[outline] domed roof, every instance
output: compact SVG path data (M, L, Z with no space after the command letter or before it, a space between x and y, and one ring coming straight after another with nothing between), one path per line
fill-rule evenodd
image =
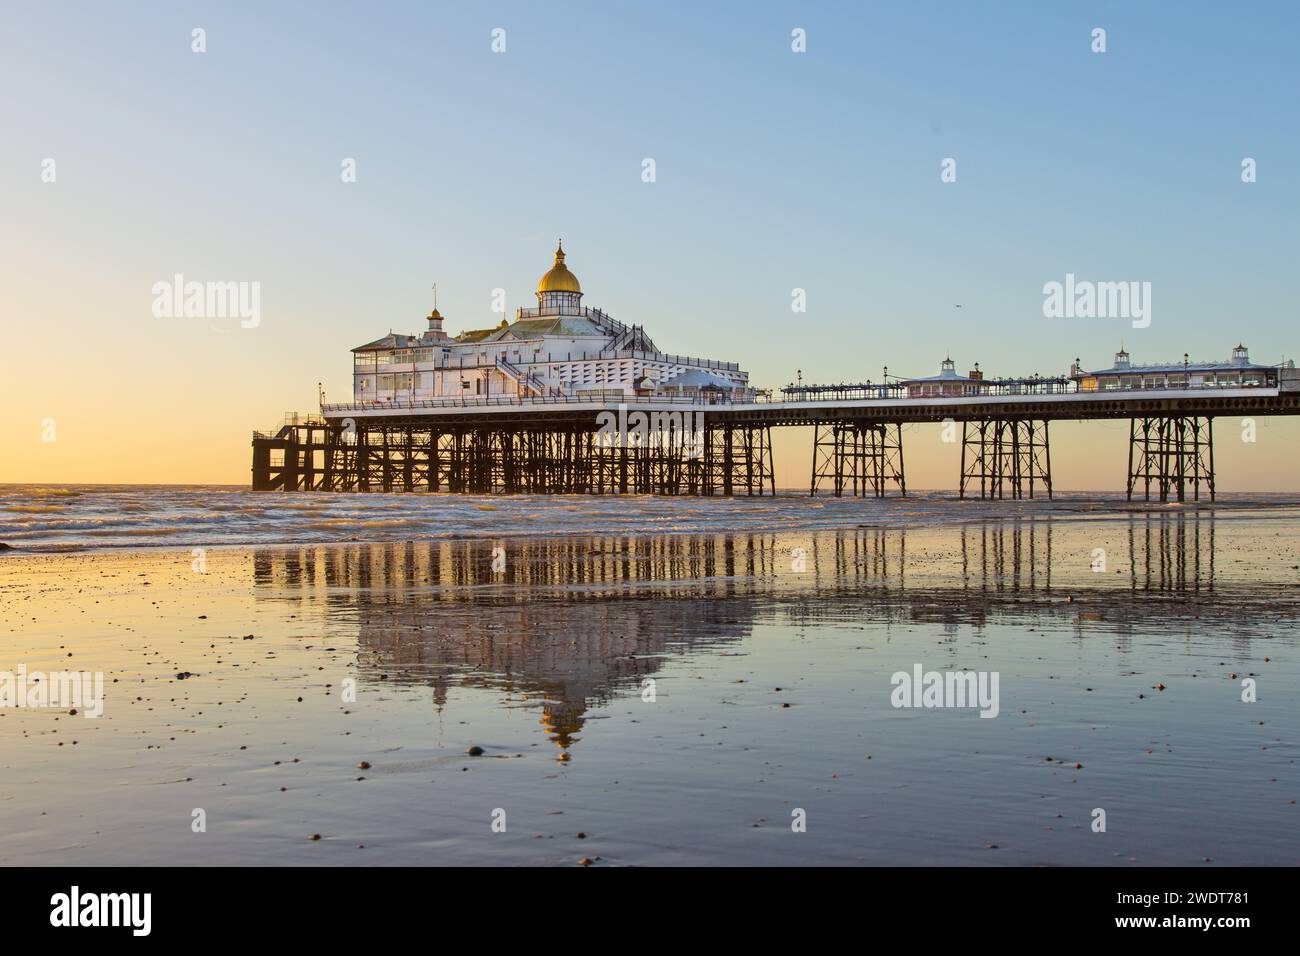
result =
M538 293L551 292L562 292L581 293L581 289L578 279L568 268L565 264L565 254L560 243L555 253L555 261L553 266L541 279L537 288Z

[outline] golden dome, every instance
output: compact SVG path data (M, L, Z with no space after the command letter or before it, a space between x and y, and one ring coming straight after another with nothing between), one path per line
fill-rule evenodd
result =
M565 264L565 254L560 243L555 253L555 261L553 266L540 280L537 293L554 292L560 292L581 293L581 288L577 278L568 268Z

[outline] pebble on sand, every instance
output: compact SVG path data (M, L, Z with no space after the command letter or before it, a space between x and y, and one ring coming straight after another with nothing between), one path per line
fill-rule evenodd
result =
M481 746L473 745L464 752L471 756L479 756L483 755L485 751Z
M317 841L321 840L321 836L318 832L314 834L310 835L309 840L312 841Z
M363 770L372 768L369 762L362 760L357 765L358 768Z

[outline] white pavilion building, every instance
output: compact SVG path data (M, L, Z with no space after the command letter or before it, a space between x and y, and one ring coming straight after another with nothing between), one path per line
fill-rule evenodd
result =
M466 331L452 337L443 330L444 317L435 309L427 316L428 328L422 335L390 334L354 349L354 402L381 405L441 399L472 399L485 396L506 399L586 398L617 400L632 396L681 396L706 401L734 401L752 398L747 375L737 364L662 353L640 326L625 326L601 310L583 307L580 282L566 265L562 244L555 252L554 266L542 276L537 289L538 308L517 310L514 322L503 319L498 327Z

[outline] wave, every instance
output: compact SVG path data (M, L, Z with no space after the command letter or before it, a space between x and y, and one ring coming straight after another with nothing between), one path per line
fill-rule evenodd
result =
M413 516L408 518L375 518L365 519L357 517L340 517L328 519L305 521L300 524L302 528L310 530L338 530L362 528L419 528L424 522Z
M488 536L681 534L906 527L914 528L1001 521L1134 521L1183 521L1210 514L1217 520L1241 515L1257 520L1296 520L1300 495L1221 495L1218 503L1171 504L1127 502L1122 494L1076 494L1051 501L993 502L957 499L952 493L922 492L883 500L808 496L806 491L784 493L775 498L671 498L656 496L463 496L447 494L272 494L208 487L79 486L75 489L0 485L0 541L25 551L142 547L257 546Z
M85 534L93 536L115 536L140 537L163 537L171 535L177 535L185 533L186 529L178 527L154 527L152 528L98 528L87 530Z

